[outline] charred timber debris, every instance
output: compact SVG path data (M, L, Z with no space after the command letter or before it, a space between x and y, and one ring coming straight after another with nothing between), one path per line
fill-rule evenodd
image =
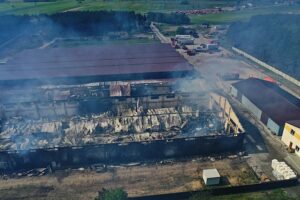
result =
M166 73L170 75L172 79L161 79L153 75L150 79L138 80L116 80L91 82L83 84L74 82L68 85L62 83L19 86L1 85L0 105L0 172L37 169L28 174L42 175L54 169L76 166L116 164L174 158L183 158L191 156L217 154L241 150L243 142L244 130L227 100L218 94L210 93L201 81L197 82L198 86L197 91L188 91L184 86L183 82L192 80L186 73L185 78L174 78L171 74L181 69L192 73L194 69L165 45L160 46L176 59L171 62L165 57L159 58L161 63L168 63L166 68L151 68L151 72ZM125 61L119 55L119 60L113 62L117 65L123 65L123 73L129 74L136 69L136 65L143 67L145 60ZM69 66L62 65L63 69L55 68L58 73L51 74L52 78L62 70L66 70L70 75L62 78L74 80ZM103 73L103 64L91 63L96 72ZM141 54L137 54L139 46L131 48L132 57L146 56ZM138 72L142 76L150 72L147 66ZM111 70L106 72L106 77L115 77L116 71ZM63 59L72 61L76 58L70 54ZM97 56L94 48L82 52L91 51L90 56ZM158 53L147 51L148 55L159 57ZM23 69L32 70L32 65L27 63ZM159 45L150 45L148 49L158 49ZM76 59L80 58L80 52L77 48ZM90 75L86 73L82 75L87 79ZM13 65L18 68L17 62ZM22 58L26 53L21 54ZM115 47L110 48L115 51Z

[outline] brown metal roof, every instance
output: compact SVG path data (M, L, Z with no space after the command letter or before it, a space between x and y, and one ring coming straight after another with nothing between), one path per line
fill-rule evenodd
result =
M235 88L245 96L253 103L264 113L274 121L280 125L284 125L286 121L295 120L300 120L300 114L299 99L293 96L282 89L277 85L273 83L259 79L254 78L251 78L232 84Z
M168 44L135 44L131 45L127 44L115 45L91 46L87 47L63 48L38 49L30 50L26 50L20 53L11 59L6 64L0 65L0 81L6 81L36 79L42 80L47 79L80 77L101 76L127 75L130 79L135 80L134 75L138 74L157 73L167 73L192 71L193 67L179 54ZM131 73L134 76L130 77Z
M300 120L291 120L293 121L288 121L287 123L294 126L298 128L300 128Z

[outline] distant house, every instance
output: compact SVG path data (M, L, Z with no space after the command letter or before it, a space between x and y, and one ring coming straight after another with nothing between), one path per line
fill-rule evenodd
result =
M286 122L293 120L300 120L300 100L294 96L284 90L274 83L267 81L255 78L249 78L249 79L240 81L236 83L232 84L230 93L248 109L252 114L269 128L274 134L278 135L282 135L283 130Z
M289 121L285 124L283 133L282 138L281 140L291 149L295 150L295 154L299 156L300 158L300 120L292 120L294 121Z

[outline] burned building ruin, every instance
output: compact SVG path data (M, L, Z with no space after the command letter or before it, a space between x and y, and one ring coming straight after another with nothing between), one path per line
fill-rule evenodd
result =
M208 90L204 83L198 80L193 67L168 45L164 44L145 44L132 46L122 45L107 48L107 52L100 48L69 49L38 50L39 59L30 58L31 52L23 52L0 68L8 74L1 76L0 114L1 118L0 133L0 170L9 170L38 167L44 167L50 165L61 168L99 163L123 163L170 158L176 158L216 153L233 152L242 149L244 130L227 100L223 97ZM197 89L190 91L181 86L184 81L197 83ZM64 57L60 56L60 52L66 52ZM30 74L33 70L37 74Z

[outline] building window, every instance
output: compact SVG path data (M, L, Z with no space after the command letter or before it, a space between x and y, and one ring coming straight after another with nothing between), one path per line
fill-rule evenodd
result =
M299 147L297 146L296 145L295 149L298 153L299 151Z
M175 98L175 95L167 95L166 98L171 99L171 98Z
M152 101L153 100L155 100L159 99L159 96L151 96Z
M292 134L290 135L295 135L295 132L292 128L290 133Z
M293 135L295 134L295 131L292 129L291 128L290 134Z

